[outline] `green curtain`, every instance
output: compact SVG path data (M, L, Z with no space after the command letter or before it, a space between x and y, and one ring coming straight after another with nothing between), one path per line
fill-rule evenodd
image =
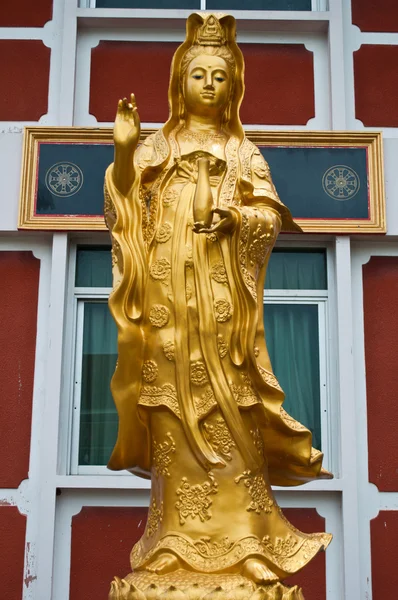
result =
M286 396L284 407L286 411L312 431L314 448L321 449L320 396L318 305L292 304L264 304L264 321L268 348L274 371Z
M107 463L116 439L117 429L117 416L110 389L110 381L114 371L117 357L117 331L113 320L110 315L107 302L86 302L84 308L82 380L79 449L79 465L102 465Z
M77 251L75 283L76 287L112 287L112 263L110 246L91 246L89 247L78 247Z
M265 289L299 289L312 290L317 289L327 290L326 252L323 250L306 250L302 251L282 249L274 249L268 267Z

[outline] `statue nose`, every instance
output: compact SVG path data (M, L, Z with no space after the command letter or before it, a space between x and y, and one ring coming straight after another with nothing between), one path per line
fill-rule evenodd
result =
M205 85L203 86L207 89L208 88L213 88L213 84L212 79L210 74L206 74L205 81Z

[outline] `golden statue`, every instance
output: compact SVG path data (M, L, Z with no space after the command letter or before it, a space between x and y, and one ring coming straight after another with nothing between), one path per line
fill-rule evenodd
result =
M293 527L282 514L270 485L293 486L331 475L322 469L322 453L312 448L312 433L282 410L284 395L273 373L265 342L263 324L263 289L267 264L279 231L300 231L274 189L268 166L257 147L246 138L238 115L244 92L244 60L235 40L234 17L193 14L188 18L186 39L173 56L169 92L170 118L161 130L150 136L139 147L140 125L134 96L119 101L114 130L115 160L106 173L105 216L112 238L114 288L108 304L118 327L118 362L111 386L119 417L118 439L109 463L111 470L127 469L153 481L146 532L131 551L132 573L122 580L115 577L109 598L153 599L163 592L162 598L221 598L239 588L240 599L255 592L265 599L302 598L301 591L279 583L299 570L330 543L331 535L323 533L305 534Z

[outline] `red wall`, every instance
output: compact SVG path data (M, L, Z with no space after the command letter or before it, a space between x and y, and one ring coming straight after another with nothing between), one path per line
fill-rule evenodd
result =
M92 50L91 61L90 104L89 110L99 121L110 122L114 121L118 99L124 97L128 97L131 92L135 93L141 122L164 123L168 117L168 107L167 94L171 60L177 44L171 43L101 41L99 45ZM304 125L315 115L314 92L313 54L307 50L303 44L240 44L245 57L246 68L245 72L246 92L241 111L242 122L247 124ZM156 64L156 70L148 69L148 65Z
M83 507L82 511L72 518L71 574L70 600L85 600L104 597L114 576L122 577L130 573L129 555L133 545L143 534L146 522L147 508L93 507ZM325 554L321 553L300 573L290 579L285 583L302 586L306 600L326 600L326 585ZM325 530L325 520L319 516L315 509L285 509L284 512L289 520L302 531L310 533Z
M398 4L396 0L351 0L352 6L352 22L360 28L364 32L398 32Z
M290 585L297 585L302 588L305 600L326 600L326 556L323 551L315 557L308 566L296 575L288 579L286 583ZM283 511L286 516L293 525L300 530L306 533L325 532L325 519L319 515L315 509L304 509L284 509Z
M147 516L147 508L94 507L83 507L82 511L72 519L71 565L70 578L70 600L90 600L106 598L112 581L115 575L123 577L131 571L129 557L132 547L141 537L145 528Z
M38 291L40 262L29 252L0 252L0 280L2 284L0 294L0 313L1 317L0 338L0 423L2 424L0 450L0 488L17 488L22 481L28 477L30 446L32 404L35 355Z
M24 563L25 541L26 517L20 514L17 508L13 506L1 505L0 510L0 581L1 597L5 600L21 600L22 596ZM25 585L28 586L30 582L26 580Z
M381 511L376 518L371 521L371 550L372 572L372 600L380 600L395 599L398 594L397 544L398 536L398 511Z
M18 2L10 0L2 0L0 14L0 27L42 27L45 23L51 19L52 13L52 0L18 0Z
M398 365L397 361L398 315L397 305L398 293L398 257L373 256L363 269L364 326L365 340L366 380L367 399L369 462L369 481L375 484L380 491L390 492L398 491L398 409Z
M50 49L39 40L0 40L0 81L8 84L1 86L0 103L0 121L38 121L42 115L47 114L48 104L49 74L50 60Z
M384 127L398 127L398 104L397 100L398 80L398 46L384 45L364 44L354 54L355 105L356 118L362 121L365 126Z

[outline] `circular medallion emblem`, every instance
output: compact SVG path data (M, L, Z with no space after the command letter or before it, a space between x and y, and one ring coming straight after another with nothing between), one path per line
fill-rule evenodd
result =
M356 172L352 169L343 165L335 165L327 170L323 175L322 184L324 191L332 198L336 200L343 201L351 199L356 195L360 188L360 179Z
M75 164L68 162L59 162L50 167L47 172L45 178L46 187L48 188L51 193L59 197L69 197L77 193L81 188L83 184L83 174L80 168Z

